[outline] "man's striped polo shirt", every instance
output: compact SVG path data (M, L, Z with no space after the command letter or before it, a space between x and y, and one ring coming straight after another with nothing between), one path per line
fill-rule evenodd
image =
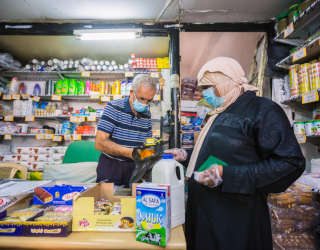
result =
M114 100L108 103L105 108L103 114L98 123L97 129L110 134L110 139L114 142L122 146L133 148L134 147L142 146L145 141L145 139L152 136L152 124L150 111L143 113L138 113L136 117L131 109L129 101L129 97L127 97L118 100ZM106 154L104 154L111 158L120 160L121 161L126 160L130 160L124 157L117 157Z

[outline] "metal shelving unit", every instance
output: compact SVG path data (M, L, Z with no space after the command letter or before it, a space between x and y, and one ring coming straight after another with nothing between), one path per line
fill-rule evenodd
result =
M320 20L320 0L316 0L310 7L308 7L305 11L299 15L298 19L293 23L288 25L286 30L277 35L274 39L275 41L291 45L298 46L312 34L316 32L319 26Z

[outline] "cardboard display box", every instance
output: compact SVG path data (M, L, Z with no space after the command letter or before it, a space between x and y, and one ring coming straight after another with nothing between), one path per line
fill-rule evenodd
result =
M80 196L75 199L73 205L73 219L72 230L75 231L124 231L124 232L136 230L136 210L135 189L136 185L133 185L132 192L132 196L114 196L114 187L113 183L100 183L95 187L80 194ZM121 213L117 214L99 212L95 211L95 203L102 199L110 201L112 204L119 203L121 204Z
M62 237L66 236L70 234L72 230L72 225L71 221L67 222L46 222L30 221L20 222L0 221L0 236L35 236L40 237L38 236L55 237ZM22 200L11 206L7 209L5 214L1 215L4 217L12 211L20 209L28 208L32 202L33 194L31 194ZM41 213L37 215L38 217Z

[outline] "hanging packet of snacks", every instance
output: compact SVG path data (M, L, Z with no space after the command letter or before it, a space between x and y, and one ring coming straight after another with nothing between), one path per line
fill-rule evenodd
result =
M310 80L311 78L312 89L315 90L320 89L320 63L318 62L316 62L311 64L311 70L310 75L311 73Z
M299 81L299 86L300 94L304 94L310 91L311 90L310 81L309 75L310 63L306 63L301 65L300 66L298 77Z
M294 97L299 95L300 94L299 85L299 80L298 76L299 72L299 65L292 65L291 67L290 65L289 78L290 84L290 88L291 96Z

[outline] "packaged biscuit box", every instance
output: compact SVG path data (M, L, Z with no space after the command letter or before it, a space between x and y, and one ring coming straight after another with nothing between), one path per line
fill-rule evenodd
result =
M62 185L46 186L38 187L34 189L34 195L33 204L40 205L72 205L73 203L73 199L78 196L81 192L85 191L87 189L83 186L78 186L66 185Z
M170 236L171 225L171 221L170 190L170 185L163 185L152 183L143 183L136 187L136 240L147 243L164 247L167 245L168 240Z

